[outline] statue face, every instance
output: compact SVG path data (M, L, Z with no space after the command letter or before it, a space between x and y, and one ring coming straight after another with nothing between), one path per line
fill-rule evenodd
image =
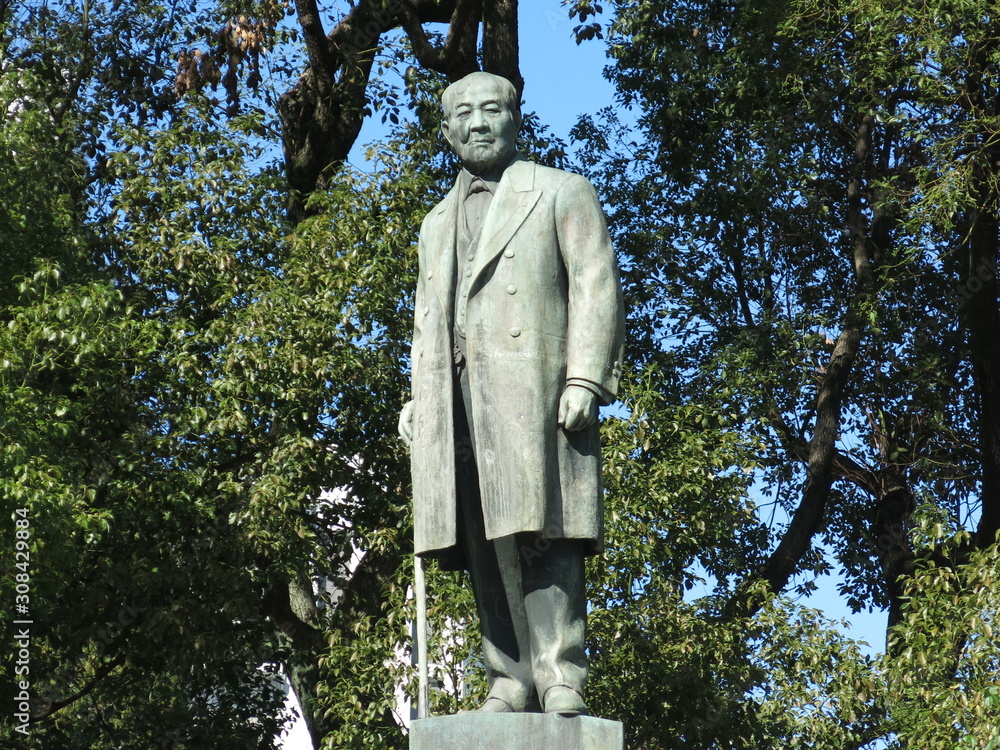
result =
M518 130L520 126L520 117L502 100L500 88L497 83L484 76L470 81L457 95L445 114L442 130L447 141L467 169L474 174L480 174L499 164L505 163L512 155Z

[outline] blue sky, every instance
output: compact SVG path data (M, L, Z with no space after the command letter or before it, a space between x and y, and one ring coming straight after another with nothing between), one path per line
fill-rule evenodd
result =
M594 39L577 46L572 33L577 20L569 18L567 10L559 0L531 0L520 4L520 51L522 76L525 80L524 95L524 109L538 113L541 122L549 126L557 136L566 139L570 129L582 114L593 113L613 103L614 87L603 76L602 71L607 63L603 42Z

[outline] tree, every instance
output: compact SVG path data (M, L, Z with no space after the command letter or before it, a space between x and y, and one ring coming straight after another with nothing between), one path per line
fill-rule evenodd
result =
M441 81L414 68L398 96L424 120L403 122L377 173L341 169L337 183L313 182L293 195L311 210L292 213L295 227L283 218L289 190L266 156L277 136L276 95L295 53L276 53L276 77L262 79L264 47L294 38L279 26L280 5L242 7L115 5L2 7L5 107L21 114L4 124L5 195L3 233L5 271L19 293L4 299L3 407L5 507L12 519L20 509L32 518L33 613L48 626L33 637L31 729L38 742L73 747L269 747L281 724L282 672L293 683L315 741L368 747L373 736L390 747L403 741L393 718L393 675L383 669L406 638L402 605L408 468L393 435L403 386L415 228L439 191L440 169L412 169L437 160L435 92ZM424 57L440 55L417 21L454 13L457 34L475 35L480 16L489 27L484 44L489 64L516 66L515 3L473 4L367 2L348 12L332 38L344 67L344 108L366 93L381 34L403 24ZM334 124L319 115L292 123L321 125L346 156L363 115L354 110ZM336 644L357 665L351 691L337 691ZM288 162L293 183L300 167L319 176L332 168L325 152ZM309 7L298 14L310 50L316 47ZM365 551L358 566L347 565L356 547ZM225 104L212 96L219 83L225 88Z
M830 552L847 581L842 593L855 609L888 607L890 661L864 721L850 704L828 717L814 705L813 725L841 722L850 734L821 747L860 747L897 731L899 747L987 746L996 723L996 707L961 666L983 631L958 609L996 603L996 588L957 589L955 606L946 606L934 584L966 565L974 549L989 551L996 537L995 357L998 308L995 161L991 152L996 90L993 20L983 3L894 4L793 2L738 6L709 2L647 2L620 4L606 29L591 19L595 5L575 3L581 38L606 33L621 104L639 111L636 139L622 138L614 113L582 122L577 133L590 144L591 168L609 198L634 308L633 351L640 372L656 373L666 402L715 414L753 447L738 463L750 470L763 503L753 520L772 518L760 543L719 571L717 544L693 557L717 581L717 615L723 623L755 622L789 586L808 591L811 576L831 570ZM952 703L947 735L912 732L917 703L899 699L887 686L901 679L911 684L929 641L914 634L922 625L951 643L932 680L969 698L968 706ZM763 705L753 680L726 691L745 713L743 742L750 742ZM749 526L725 517L706 542ZM664 429L653 411L641 414L648 433ZM656 450L644 447L639 455L656 466ZM941 539L957 532L956 541L942 554ZM923 536L915 530L930 521L938 532Z
M17 244L28 272L16 280L16 296L3 307L2 429L5 446L2 475L5 512L27 521L24 577L33 627L30 649L31 722L25 730L47 747L186 747L210 744L220 747L268 747L281 722L282 690L254 579L240 574L245 547L230 531L224 497L208 496L190 459L198 435L199 403L185 403L185 374L201 341L184 335L183 316L155 304L172 300L183 311L188 300L179 295L157 299L154 279L146 275L146 288L122 283L94 263L94 247L113 254L118 248L93 236L99 227L86 221L80 181L84 170L73 128L51 116L44 82L24 71L3 78L4 93L24 105L4 126L5 206ZM237 172L236 160L189 173L190 186L204 196L210 178ZM173 231L190 243L192 235L183 224L149 222L149 232ZM256 184L236 189L252 207ZM138 201L148 206L165 197L151 190ZM183 206L188 199L173 186L168 200ZM154 158L144 187L155 186L157 162ZM6 742L18 747L24 733L12 730ZM131 259L144 251L134 232ZM174 160L184 156L177 141L169 145ZM6 582L14 580L14 571L5 567L5 592Z
M325 187L346 158L358 135L365 118L380 106L390 107L388 116L398 121L397 101L392 91L384 92L384 103L372 102L371 79L375 56L385 34L400 27L405 33L412 56L425 70L439 72L454 81L479 68L477 38L482 23L483 37L481 52L484 70L508 77L521 90L523 84L518 65L517 0L418 0L369 0L356 3L326 34L316 0L296 0L296 10L308 53L308 68L292 88L279 101L287 174L293 194L290 210L293 219L300 219L305 208L299 201L316 189ZM440 45L424 28L423 23L448 23L448 34Z

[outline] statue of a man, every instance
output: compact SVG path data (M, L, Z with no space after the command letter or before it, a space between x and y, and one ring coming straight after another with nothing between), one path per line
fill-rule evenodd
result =
M506 78L475 72L449 86L443 94L443 135L464 165L452 190L426 217L421 228L412 353L412 397L400 416L400 435L411 447L415 521L415 552L470 571L483 633L483 655L491 689L481 711L512 712L539 710L571 716L588 713L583 694L586 679L584 557L601 549L603 519L598 406L614 401L621 371L624 315L619 273L601 207L593 187L581 176L531 163L513 149L521 121L517 91Z

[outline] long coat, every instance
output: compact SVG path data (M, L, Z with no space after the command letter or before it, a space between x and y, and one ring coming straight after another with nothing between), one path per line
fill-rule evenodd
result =
M621 374L624 316L619 272L601 207L593 187L584 177L517 159L505 170L483 222L466 309L466 354L475 428L475 451L487 538L492 539L530 530L549 538L570 538L588 541L590 551L599 551L602 542L603 514L598 425L570 433L557 426L559 400L569 378L595 383L613 398ZM412 464L416 554L450 558L458 541L457 513L453 338L456 285L456 237L460 197L456 186L426 217L421 227L412 355Z

